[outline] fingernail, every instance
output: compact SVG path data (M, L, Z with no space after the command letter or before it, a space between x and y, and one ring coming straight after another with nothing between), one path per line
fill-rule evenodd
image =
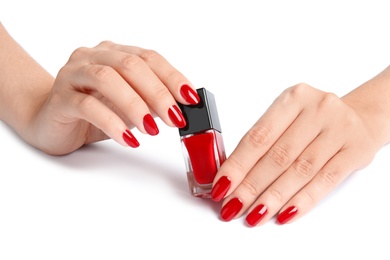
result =
M157 126L155 121L151 115L152 114L148 114L144 116L143 120L143 124L145 129L148 134L154 136L158 134L159 132L159 130Z
M226 176L222 176L216 183L213 187L211 193L211 199L217 202L223 199L224 195L225 196L229 189L231 185L231 183L230 179Z
M125 130L122 135L122 137L127 144L132 147L135 148L139 146L139 143L132 133L128 130Z
M182 128L186 126L186 122L183 115L182 114L180 110L177 105L174 105L170 107L168 111L168 114L171 120L178 128Z
M200 99L200 98L195 90L193 90L190 86L186 85L183 85L180 90L180 93L185 100L190 104L194 105L199 103Z
M246 221L248 225L253 227L257 225L266 214L267 212L267 208L265 205L261 204L257 206L247 215L246 220Z
M233 219L239 212L242 209L243 205L239 198L233 198L223 207L220 214L223 221L229 221Z
M290 220L298 213L298 208L294 206L291 206L287 208L287 209L280 213L278 217L277 218L277 222L280 224L284 224L288 222Z

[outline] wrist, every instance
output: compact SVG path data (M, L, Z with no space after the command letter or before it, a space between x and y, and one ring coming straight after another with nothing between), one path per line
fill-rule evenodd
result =
M379 145L384 145L390 142L390 71L389 67L377 76L366 82L343 97L341 98L343 102L352 108L366 124L372 135Z

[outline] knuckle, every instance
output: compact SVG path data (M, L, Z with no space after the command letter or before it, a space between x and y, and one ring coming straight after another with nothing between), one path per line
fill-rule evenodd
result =
M88 70L87 73L97 80L100 81L105 82L109 81L109 77L110 79L115 73L114 69L108 66L93 64L94 65L90 65Z
M311 177L313 172L313 162L309 160L301 158L300 157L293 165L294 173L299 177L306 179Z
M249 130L246 136L247 142L248 143L253 147L255 148L259 146L263 146L267 145L270 141L271 132L269 128L265 126L261 125L255 125Z
M259 188L257 181L252 178L245 178L242 182L241 184L244 189L252 196L255 197L259 196L260 192Z
M154 91L154 93L152 97L155 102L160 102L162 100L169 100L169 98L172 98L171 94L168 90L168 89L161 85L162 84L157 83L156 86L153 87Z
M135 55L129 54L125 54L118 62L120 67L124 68L126 70L131 70L136 67L137 67L142 63L143 63L142 59Z
M290 87L283 91L281 95L277 98L277 102L284 107L288 107L297 102L297 100L301 100L307 92L311 90L313 88L312 87L305 83L300 83Z
M106 48L110 48L116 45L114 42L108 40L104 40L100 42L97 46L99 47Z
M81 113L81 114L85 115L87 111L92 110L94 111L96 108L96 104L95 99L93 96L87 95L80 100L79 100L76 102L79 109Z
M145 101L142 97L138 95L134 95L133 93L125 91L123 91L122 96L123 100L125 100L124 107L128 108L124 110L123 109L123 113L130 116L131 114L130 110L131 111L135 110L139 111L143 111L147 105L146 105Z
M85 47L80 47L78 48L77 48L72 52L70 56L70 60L79 59L85 56L86 54L89 50L89 48Z
M242 162L244 161L242 160L241 160L234 155L233 155L229 157L227 161L224 162L224 164L229 165L229 166L230 171L233 171L237 173L238 174L244 172L245 172L245 167Z
M275 165L279 167L283 168L290 164L291 160L290 149L286 146L278 145L273 146L269 152L268 159Z
M130 108L139 108L143 107L144 103L144 101L137 95L126 95L126 106Z
M299 83L293 86L288 89L289 90L288 93L293 97L299 97L303 94L308 93L306 92L312 89L312 87L311 86L305 83Z
M305 205L315 205L319 199L318 194L314 190L310 189L305 189L303 193L301 194L302 198L305 202Z
M323 186L328 187L332 187L336 186L341 179L341 175L340 171L336 170L331 170L333 171L321 171L319 174L319 181Z
M77 102L79 111L83 118L86 119L91 113L91 111L99 111L99 102L95 102L97 101L94 96L89 95L87 95ZM99 120L98 125L99 123L99 128L103 129L107 129L116 124L116 120L117 120L116 114L112 113L110 113L105 115L104 120Z
M333 93L328 92L323 94L321 99L318 105L318 110L321 111L327 111L330 109L338 109L339 106L338 105L340 100L339 99L337 95Z
M61 68L60 68L56 77L56 81L58 79L60 81L67 81L69 80L69 76L72 72L73 71L72 68L71 70L72 66L68 66L66 65Z
M160 57L160 55L157 51L149 49L144 49L140 52L139 57L142 59L146 62L149 62L155 60L155 59Z
M327 104L334 104L332 103L337 102L339 101L339 97L335 94L331 92L326 92L325 94L324 92L323 102L325 102Z
M162 80L165 82L175 82L180 81L183 77L183 76L180 72L175 69L174 69L166 72L165 75L162 75Z
M269 191L270 196L271 196L275 199L278 204L283 203L284 201L284 197L282 193L276 189L271 187L270 186Z

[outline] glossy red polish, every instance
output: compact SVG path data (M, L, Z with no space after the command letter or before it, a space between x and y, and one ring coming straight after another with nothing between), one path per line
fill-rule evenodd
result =
M151 115L152 114L148 114L144 116L143 120L143 124L145 129L148 134L154 136L158 134L159 132L159 130L155 121Z
M194 105L198 103L199 103L200 99L196 91L194 91L191 87L187 85L183 85L180 90L180 93L185 100L190 104Z
M168 114L173 123L177 126L175 127L181 128L186 126L186 121L179 109L176 105L174 105L170 107L168 111Z
M188 183L191 194L196 197L207 198L211 197L212 184L218 170L226 158L225 150L214 95L202 87L196 91L200 99L198 104L194 105L185 105L179 104L187 123L185 127L179 129L179 133L181 137L181 141L186 167Z
M280 224L284 224L286 223L294 217L298 212L298 208L294 206L291 206L289 207L279 214L277 218L277 222Z
M230 188L231 184L231 183L230 179L226 176L222 176L217 182L212 189L211 194L212 201L213 200L217 202L223 199L223 198L226 194Z
M267 212L267 208L265 205L261 204L257 206L247 215L246 220L247 224L252 227L257 225L266 214Z
M220 213L222 221L230 221L239 213L243 206L243 205L240 199L236 198L233 198L222 208Z
M126 143L130 146L134 148L138 147L140 145L138 141L134 136L129 130L125 130L122 135L122 137Z

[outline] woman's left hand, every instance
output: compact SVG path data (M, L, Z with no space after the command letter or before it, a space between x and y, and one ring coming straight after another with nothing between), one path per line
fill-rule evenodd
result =
M247 212L246 221L249 226L262 225L276 215L278 224L282 224L296 220L308 212L351 173L366 166L382 146L389 141L390 129L388 119L383 118L389 114L389 108L383 109L381 101L389 98L389 91L382 93L382 87L374 87L377 82L389 81L390 71L386 70L375 79L341 99L334 94L321 91L306 84L299 84L284 91L246 134L233 152L221 167L214 181L211 199L218 201L224 199L220 215L223 221L229 221L242 215Z

